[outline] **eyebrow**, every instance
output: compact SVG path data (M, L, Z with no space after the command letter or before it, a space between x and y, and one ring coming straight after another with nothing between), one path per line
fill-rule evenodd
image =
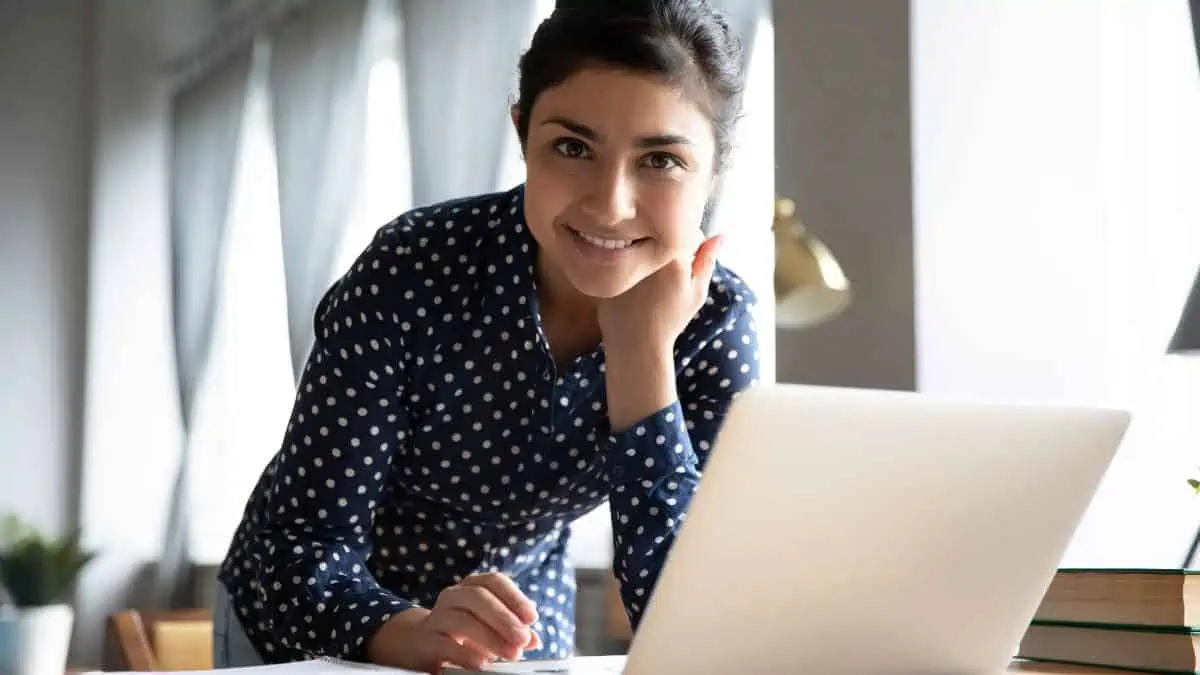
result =
M603 142L605 136L583 124L563 117L551 117L541 123L544 125L551 124L559 126L575 134L594 141ZM639 147L648 148L682 144L687 145L692 143L686 136L675 134L661 134L638 138L635 143Z

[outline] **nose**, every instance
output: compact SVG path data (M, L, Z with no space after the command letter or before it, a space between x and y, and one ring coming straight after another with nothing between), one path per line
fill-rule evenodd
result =
M619 166L595 172L587 197L581 204L582 209L587 216L595 221L597 225L610 226L633 218L635 214L635 192L632 181L623 168Z

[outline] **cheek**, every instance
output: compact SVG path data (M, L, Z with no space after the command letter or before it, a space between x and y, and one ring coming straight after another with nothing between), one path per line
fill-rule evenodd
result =
M659 244L659 248L669 257L676 257L685 253L693 253L703 240L701 225L705 198L703 194L675 186L677 189L654 194L651 198L642 200L641 211L647 221L651 222L655 237Z
M571 199L570 178L558 171L544 162L528 162L526 166L526 178L525 207L527 224L536 234L550 230L555 218L565 210Z

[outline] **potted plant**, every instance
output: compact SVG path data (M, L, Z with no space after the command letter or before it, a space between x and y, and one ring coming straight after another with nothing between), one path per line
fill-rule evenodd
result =
M4 589L0 594L0 612L0 673L7 675L62 675L65 671L70 641L74 625L74 611L69 599L81 570L94 556L82 549L78 531L59 538L46 537L13 515L0 521L0 584Z

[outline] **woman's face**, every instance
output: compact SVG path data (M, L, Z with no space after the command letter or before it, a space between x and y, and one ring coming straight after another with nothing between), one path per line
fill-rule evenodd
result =
M704 113L678 89L651 77L618 70L591 68L581 70L558 86L543 91L532 108L525 151L526 168L525 219L541 249L541 262L556 268L549 271L589 297L604 298L619 295L676 258L690 259L703 239L700 228L704 208L713 187L715 150L711 125Z

